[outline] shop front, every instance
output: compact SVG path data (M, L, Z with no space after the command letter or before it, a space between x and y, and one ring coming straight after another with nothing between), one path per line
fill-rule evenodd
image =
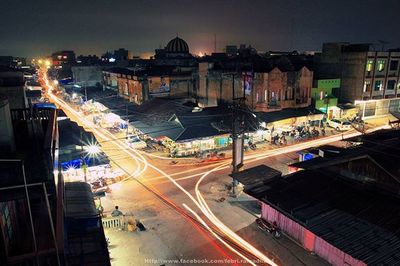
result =
M223 148L229 146L232 141L231 140L228 134L221 135L207 138L205 138L188 140L175 142L175 149L171 152L173 152L174 156L190 156L196 154L200 154L209 151Z

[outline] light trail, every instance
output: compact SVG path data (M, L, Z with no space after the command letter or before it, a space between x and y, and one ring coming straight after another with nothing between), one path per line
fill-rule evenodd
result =
M215 233L205 222L200 216L184 203L183 202L183 206L193 215L194 215L196 219L200 221L207 230L216 238L232 251L244 259L249 263L254 266L256 266L256 264L254 263L249 259L233 248L226 242Z
M138 173L133 174L132 177L136 177L144 172L149 167L153 169L163 175L167 178L178 188L191 199L196 206L202 211L202 207L192 195L180 185L170 176L162 170L157 167L153 165L148 163L146 159L141 154L131 147L127 147L125 143L118 139L108 131L102 132L98 129L95 126L92 122L83 117L75 110L71 107L64 101L52 94L51 89L53 88L45 77L45 82L48 88L48 94L52 99L56 103L66 109L72 114L80 121L104 140L108 140L112 139L115 140L113 144L121 148L121 150L131 156L136 162L140 161L144 164L144 168L140 171L139 169ZM231 250L236 250L235 253L241 253L225 242L224 241L224 245L229 245ZM264 260L264 256L260 257L256 256L260 259L266 262L271 261L270 259ZM239 246L243 246L240 242L233 238L232 241L239 244ZM242 253L240 257L245 257ZM203 212L206 216L207 212ZM271 265L276 265L275 263ZM108 135L109 137L105 136Z
M84 124L104 140L114 140L113 144L117 146L131 157L140 165L139 161L144 164L143 170L139 168L132 177L136 178L144 173L149 168L151 168L159 173L166 178L186 195L201 211L213 225L217 227L219 231L223 232L225 236L232 240L236 244L261 260L271 265L278 265L253 246L230 229L215 216L207 204L199 189L200 182L212 172L220 170L228 167L229 163L223 164L208 171L203 174L196 184L195 191L197 199L195 198L168 174L157 167L147 162L143 155L136 150L130 147L127 147L125 143L115 137L114 135L107 131L104 133L97 129L93 123L87 120L65 102L51 93L50 89L49 90L49 94L55 102L67 109L79 119ZM303 143L291 146L268 151L264 153L248 156L247 155L246 160L254 161L273 156L310 147L310 143ZM243 258L246 257L222 239L218 237L218 240ZM335 141L335 138L325 139L313 142L312 146L320 145L334 141ZM211 231L214 236L217 234L201 219L200 222L205 224ZM192 209L187 209L198 219L200 218ZM47 87L52 88L48 83L47 77L45 80ZM343 137L339 135L335 137L339 140ZM354 136L361 135L358 131Z

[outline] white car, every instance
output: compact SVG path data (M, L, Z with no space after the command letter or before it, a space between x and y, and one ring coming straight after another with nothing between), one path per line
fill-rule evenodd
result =
M337 130L337 131L341 131L348 130L352 129L352 124L348 121L346 120L332 119L327 121L327 126L331 127Z
M143 141L136 135L128 135L126 141L130 147L137 149L145 148L148 145Z

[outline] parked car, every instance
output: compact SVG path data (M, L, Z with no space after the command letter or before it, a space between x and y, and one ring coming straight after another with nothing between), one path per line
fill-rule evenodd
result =
M131 147L134 148L139 149L144 148L148 145L143 141L136 135L128 135L126 139L127 144Z
M347 120L332 119L327 121L327 126L331 127L339 131L348 130L350 130L352 127L352 123Z

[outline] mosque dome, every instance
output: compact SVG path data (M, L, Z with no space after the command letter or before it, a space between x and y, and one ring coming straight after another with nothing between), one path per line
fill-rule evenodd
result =
M189 48L187 43L182 39L178 37L177 37L169 41L169 42L165 48L165 51L171 53L189 53Z

